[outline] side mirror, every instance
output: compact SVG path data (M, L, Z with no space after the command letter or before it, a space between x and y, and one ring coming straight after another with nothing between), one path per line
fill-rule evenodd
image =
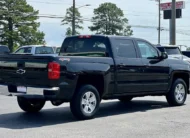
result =
M167 53L166 52L162 52L161 55L161 59L167 59L168 57Z

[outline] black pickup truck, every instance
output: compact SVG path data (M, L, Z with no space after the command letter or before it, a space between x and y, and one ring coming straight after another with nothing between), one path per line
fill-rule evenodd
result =
M21 109L27 112L37 112L42 109L46 101L50 101L53 105L58 106L65 102L70 102L70 108L75 117L79 119L89 119L94 117L98 110L101 100L114 99L118 99L122 102L130 102L134 97L147 96L166 96L168 103L172 106L178 106L183 105L189 92L189 78L190 64L180 60L174 59L167 59L167 53L162 53L151 44L145 40L136 38L117 36L90 35L82 36L74 36L65 38L60 51L59 56L38 56L13 54L0 56L0 92L5 94L5 90L9 96L17 96L18 103Z

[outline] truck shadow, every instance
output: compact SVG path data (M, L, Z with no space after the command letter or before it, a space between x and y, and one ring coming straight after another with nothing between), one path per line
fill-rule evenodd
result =
M76 123L78 122L72 115L70 111L69 107L61 107L63 108L49 109L45 109L40 112L35 114L31 114L22 112L13 113L3 114L0 115L0 128L17 129L21 129L34 128L59 124L70 123ZM106 102L101 104L100 109L95 118L100 118L112 116L117 115L126 114L126 117L128 113L142 112L146 112L150 110L154 110L164 108L168 108L168 104L166 102L150 101L141 101L135 100L129 103L122 103L118 101Z

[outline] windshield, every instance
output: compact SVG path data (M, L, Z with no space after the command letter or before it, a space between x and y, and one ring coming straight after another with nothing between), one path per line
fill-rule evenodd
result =
M60 54L62 56L82 56L99 57L105 57L107 52L106 53L107 44L106 40L108 40L104 37L98 37L94 36L92 37L87 37L89 38L83 37L76 37L66 38L62 46Z
M181 53L178 47L165 47L165 49L168 55L177 55L175 54L180 55L181 55Z
M43 47L36 47L35 54L54 54L53 48L51 47L41 46Z

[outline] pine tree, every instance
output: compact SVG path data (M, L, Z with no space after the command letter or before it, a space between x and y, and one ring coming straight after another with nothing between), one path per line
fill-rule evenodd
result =
M39 18L37 17L38 11L34 10L33 7L28 4L27 4L26 0L0 0L0 43L10 46L9 47L12 52L14 48L14 46L19 46L33 44L40 44L44 42L44 33L39 31L38 32L38 27L41 25L35 21Z

